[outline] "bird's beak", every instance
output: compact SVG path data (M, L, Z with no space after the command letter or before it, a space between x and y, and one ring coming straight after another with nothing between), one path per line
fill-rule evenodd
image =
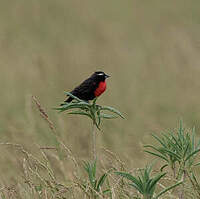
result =
M105 78L109 78L110 76L109 75L105 75Z

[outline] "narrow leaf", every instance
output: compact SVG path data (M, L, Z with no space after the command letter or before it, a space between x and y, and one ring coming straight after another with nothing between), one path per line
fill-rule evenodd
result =
M132 183L129 183L129 185L133 187L142 194L144 193L143 189L140 188L142 187L139 187Z
M109 119L113 119L118 117L114 115L112 115L102 113L100 113L100 118Z
M183 181L179 182L165 189L158 194L155 198L156 199L157 199L162 195L168 191L176 187L177 186L178 186L184 182L181 182Z
M199 166L200 164L200 162L199 162L195 164L193 165L195 166Z
M88 110L86 109L88 109L88 105L84 102L79 102L81 103L70 103L57 108L53 108L56 110L60 110L62 112L66 110L77 108L84 109Z
M155 177L153 178L151 184L150 182L149 188L148 186L149 191L154 188L157 183L160 179L166 175L166 173L162 173L164 174L159 174Z
M158 157L168 162L170 161L165 157L164 156L150 151L144 150L144 152L146 152L150 154Z
M97 187L97 191L100 191L100 188L103 184L107 176L107 173L106 173L102 175L98 182Z
M181 158L178 154L177 154L174 152L167 149L163 149L169 154L167 155L171 155L172 157L176 157L180 162Z
M109 189L105 190L104 189L103 194L111 193L111 190Z
M154 134L152 134L152 138L153 136L162 146L166 148L167 146L166 145L159 137Z
M64 92L66 95L72 97L72 98L77 100L79 102L84 102L84 101L75 96L69 92Z
M116 109L112 107L106 106L104 106L99 108L102 110L106 110L114 113L118 115L122 118L125 119L125 117L120 113L121 112Z
M185 160L186 161L193 156L200 151L200 149L198 149L196 150L189 155L187 157Z
M152 145L144 145L145 148L151 148L158 152L164 156L166 157L166 152L165 154L164 148L159 147L161 148L157 148Z
M69 114L82 115L84 115L92 119L90 115L90 114L87 113L82 111L74 111L67 113Z
M168 164L166 164L164 165L160 168L161 173L162 172L164 168L168 166Z
M140 181L135 177L128 173L120 172L115 172L116 174L126 178L127 179L131 181L133 182L131 183L133 183L136 185L135 188L136 186L138 190L142 190L142 185Z

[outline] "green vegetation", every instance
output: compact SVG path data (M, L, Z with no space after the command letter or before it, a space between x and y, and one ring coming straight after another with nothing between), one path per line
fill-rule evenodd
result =
M171 186L166 188L156 195L154 194L157 183L168 173L158 173L156 176L152 177L150 176L152 169L152 167L151 166L147 166L144 170L145 171L140 171L140 175L137 177L135 177L128 173L122 172L116 172L116 174L121 176L124 177L132 182L132 183L128 184L133 187L142 195L144 199L157 199L166 192L180 185L183 182L179 182Z
M57 141L57 147L38 147L43 158L39 159L30 153L22 146L17 144L5 143L3 144L15 148L23 154L22 162L23 176L23 180L20 184L18 181L18 190L15 186L12 191L12 188L3 187L0 193L2 198L18 197L39 198L58 198L62 199L69 198L77 198L84 197L89 199L106 198L110 199L117 198L156 199L170 197L181 199L188 198L195 198L199 197L200 185L194 172L193 167L199 166L199 163L195 163L196 156L199 155L199 140L197 144L194 128L191 136L189 132L185 133L184 129L181 122L177 133L170 131L170 133L159 136L152 135L162 146L146 145L143 147L153 149L156 153L148 150L144 150L148 153L155 156L160 160L164 160L167 164L163 165L159 162L160 171L155 170L156 174L152 177L153 166L147 166L143 169L138 169L139 173L135 176L128 172L124 172L124 164L116 157L99 178L97 178L97 159L90 161L85 161L84 165L81 165L73 155L71 151L60 138L53 123L46 112L35 96L33 99L42 117L47 122ZM75 107L88 113L90 109L99 110L100 106L96 104L96 98L92 104L87 103L82 105L83 101L73 96L76 101L69 103L58 109L62 111L69 111ZM71 177L66 176L67 172L65 168L69 163L69 161L65 162L65 154L69 154L67 160L71 160L73 164L73 170ZM63 174L64 180L59 180L54 171L52 157L57 161L57 168ZM86 178L83 175L82 166L87 174ZM128 184L122 180L124 178L132 182ZM172 170L163 171L169 165ZM52 150L52 148L55 152L46 153L45 151ZM112 108L109 110L114 110L121 116L120 112ZM99 154L98 158L101 159L102 154ZM162 188L158 193L158 186ZM112 163L119 162L118 166ZM129 188L134 187L134 192ZM120 175L122 178L115 177ZM167 182L168 186L164 187ZM95 158L98 156L95 153ZM176 170L179 173L176 175ZM96 142L92 144L97 145ZM107 162L103 162L105 165Z
M83 184L84 191L90 196L88 197L94 198L98 198L99 196L103 197L111 193L111 192L110 188L106 189L107 190L102 190L101 188L103 185L107 177L107 173L104 173L99 179L98 181L96 178L96 159L95 161L91 163L87 162L85 163L84 167L88 175L89 180L90 184ZM111 194L110 196L106 196L112 198Z
M103 119L113 119L120 115L121 118L125 118L124 117L119 111L112 107L106 106L100 106L96 104L96 102L97 98L93 100L93 103L91 104L80 99L74 96L69 92L65 92L65 94L66 94L74 99L75 100L69 103L65 102L65 104L64 105L54 109L61 111L59 112L68 111L72 111L67 113L73 115L81 115L89 117L92 121L92 122L100 131L100 126L102 118ZM115 114L116 115L103 113L103 111L108 111ZM73 109L79 109L74 111Z
M192 130L192 134L191 135L189 131L188 133L183 127L181 122L177 133L173 131L171 131L168 133L162 133L162 136L159 137L155 135L151 135L159 142L159 144L154 146L152 145L145 145L144 147L152 149L157 152L153 152L149 150L144 150L148 153L157 157L167 163L162 166L162 170L163 169L168 166L170 167L173 173L173 177L178 180L179 180L187 178L190 180L191 185L197 193L198 197L200 197L200 186L196 179L194 172L195 167L200 165L200 162L195 162L195 159L197 159L197 155L200 151L200 140L196 141L195 129Z

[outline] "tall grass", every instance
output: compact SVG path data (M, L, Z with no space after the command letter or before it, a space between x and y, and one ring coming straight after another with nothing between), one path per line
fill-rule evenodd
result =
M145 145L145 147L156 150L159 154L147 150L145 151L155 156L161 160L165 161L170 164L166 165L159 164L161 172L155 170L156 174L152 177L152 166L148 166L143 169L133 169L140 172L136 178L131 174L123 171L127 170L118 158L112 159L110 165L104 166L107 162L102 159L103 155L98 156L101 161L103 173L97 179L97 173L101 172L97 165L97 160L81 162L75 158L72 152L66 144L61 139L57 131L55 126L49 117L45 110L34 96L33 100L41 116L47 123L57 142L57 147L45 146L36 146L40 153L40 157L36 157L19 144L7 143L1 143L1 145L12 147L12 150L19 152L18 158L21 159L22 180L17 181L15 186L3 186L0 191L1 198L36 198L58 198L62 199L67 198L87 198L91 199L104 198L128 198L155 199L168 197L181 199L190 198L195 198L199 196L199 183L196 175L193 169L194 166L199 166L199 163L194 162L196 156L199 155L198 143L196 143L196 137L193 130L190 140L190 132L185 133L181 125L177 134L174 133L164 137L154 136L164 147L163 149L152 145ZM63 110L72 105L77 105L77 108L84 110L86 108L79 105L81 101L77 99L78 101L64 105L64 107L58 108ZM167 158L168 154L171 160L176 158L182 154L184 163L177 158L178 164L171 165ZM171 175L170 171L162 172L167 166L171 166L172 174L178 170L178 175ZM127 179L132 182L127 184L123 179L118 177L118 175ZM95 99L92 105L87 104L88 107L98 106ZM65 170L70 161L72 164L71 170ZM56 170L62 173L62 180L57 175ZM158 192L158 185L163 189ZM128 185L130 185L134 188L133 192ZM83 175L83 167L87 174ZM164 187L167 182L168 186ZM185 163L189 160L189 164ZM184 144L186 142L189 144Z

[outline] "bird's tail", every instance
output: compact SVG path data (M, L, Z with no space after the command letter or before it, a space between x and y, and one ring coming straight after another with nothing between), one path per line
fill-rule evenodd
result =
M74 98L70 97L68 98L63 102L67 102L68 103L72 101L73 99ZM61 106L66 105L64 104L66 103L62 103L62 104L59 105Z

